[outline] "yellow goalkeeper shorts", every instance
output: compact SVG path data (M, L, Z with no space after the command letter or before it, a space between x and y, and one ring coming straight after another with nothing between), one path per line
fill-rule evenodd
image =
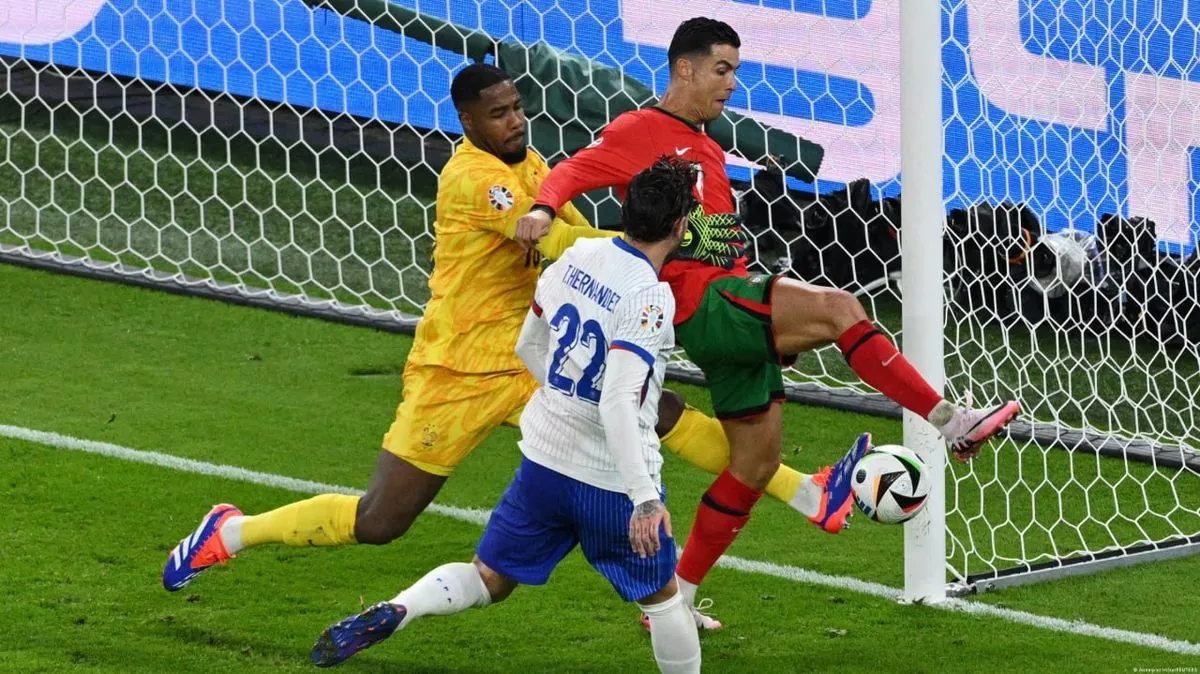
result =
M448 476L494 429L503 424L517 427L524 407L538 386L536 380L525 370L501 373L469 374L429 365L409 365L403 373L403 399L397 409L396 418L383 438L383 448L424 471L437 475Z

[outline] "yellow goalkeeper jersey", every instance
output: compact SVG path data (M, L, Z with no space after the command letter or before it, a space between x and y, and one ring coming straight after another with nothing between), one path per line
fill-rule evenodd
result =
M557 258L577 237L616 236L617 232L594 229L577 209L568 203L560 210L549 234L538 243L538 254L528 253L514 240L517 219L528 212L550 167L531 147L524 161L513 166L476 147L464 137L440 175L436 206L434 269L429 281L431 297L417 331L408 362L418 365L435 365L466 373L486 373L519 370L524 367L514 351L519 332L532 300L540 268L540 257Z

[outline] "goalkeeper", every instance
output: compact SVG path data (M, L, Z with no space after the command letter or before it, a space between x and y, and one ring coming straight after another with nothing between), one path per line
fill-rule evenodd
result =
M193 533L176 545L164 567L162 581L167 590L177 591L210 566L224 562L245 548L270 543L298 546L385 544L401 536L433 500L454 468L500 424L517 426L523 409L538 384L514 352L517 339L535 289L542 256L555 259L579 237L612 237L620 233L595 229L572 205L563 206L534 250L527 251L514 240L517 218L528 211L548 168L540 156L526 148L526 120L516 88L507 74L491 65L470 65L455 76L450 92L466 136L442 172L436 206L434 270L429 282L431 295L403 373L403 400L384 440L366 495L324 494L255 516L245 516L233 505L215 505ZM727 464L730 450L718 423L694 410L686 408L680 396L664 391L657 430L668 448L711 470ZM734 250L724 242L739 236L728 217L703 230L692 224L688 245L678 254L732 266Z

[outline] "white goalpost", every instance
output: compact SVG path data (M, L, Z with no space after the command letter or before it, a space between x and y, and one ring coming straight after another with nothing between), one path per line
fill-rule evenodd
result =
M945 212L942 194L941 41L930 37L941 35L941 13L939 0L906 0L900 5L901 168L904 178L902 214L902 282L901 286L903 353L938 392L944 390L944 327L941 265L928 264L928 251L940 249ZM946 543L945 444L929 424L906 409L903 422L904 444L924 459L933 485L925 509L905 525L905 576L904 599L911 602L938 602L947 596L943 569Z
M553 162L587 143L612 113L666 87L666 44L679 21L700 14L726 20L742 35L740 87L729 106L739 117L713 133L726 148L740 208L754 234L752 267L852 291L927 378L950 398L983 406L1015 397L1024 407L1010 434L968 465L950 462L932 429L864 386L833 347L803 355L788 374L791 399L903 419L903 442L926 458L937 488L923 514L906 525L904 598L920 602L1200 552L1200 206L1200 60L1192 54L1200 23L1181 3L1097 3L1061 0L395 0L29 0L0 6L0 260L411 332L428 298L437 175L462 133L447 91L452 74L473 58L540 70L525 77L532 144ZM782 173L774 158L795 148L800 137L824 150L815 183ZM599 226L613 225L615 199L601 191L578 202ZM671 374L694 381L700 373L681 357Z

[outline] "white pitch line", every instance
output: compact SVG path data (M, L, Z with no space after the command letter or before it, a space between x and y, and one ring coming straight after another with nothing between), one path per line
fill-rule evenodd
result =
M100 455L192 473L219 477L309 494L334 493L361 495L362 490L179 457L163 453L139 450L104 442L86 440L56 433L0 424L0 437L7 437L46 446ZM1200 655L1200 644L1149 634L1044 616L961 599L949 599L944 602L924 606L958 612L989 616L1054 631L1094 637L1187 655ZM889 586L848 577L829 575L793 566L727 556L721 558L719 566L744 572L766 575L786 580L857 592L892 600L899 600L903 592ZM434 503L428 510L436 514L480 525L486 524L491 511L474 508L463 508Z

